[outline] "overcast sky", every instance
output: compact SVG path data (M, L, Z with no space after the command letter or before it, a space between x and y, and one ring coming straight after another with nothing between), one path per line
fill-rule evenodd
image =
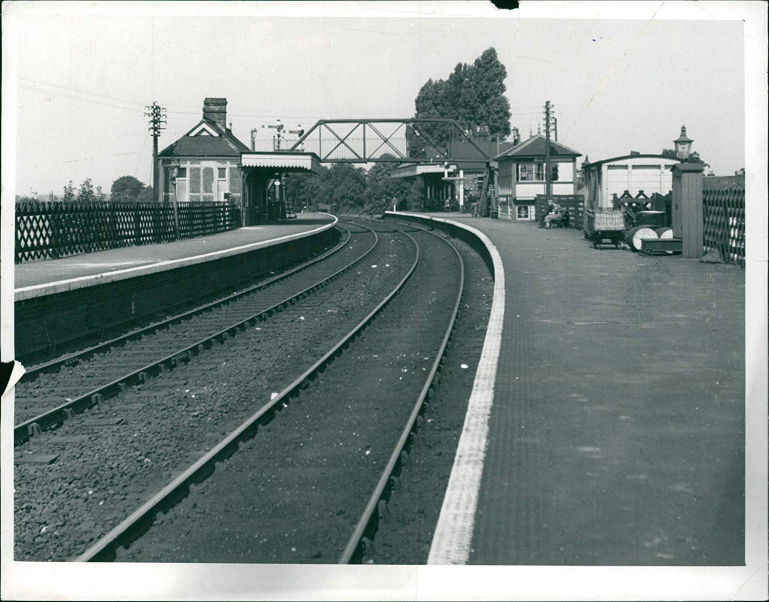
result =
M60 192L68 179L79 185L87 176L107 191L118 176L131 175L150 183L152 145L142 107L155 100L168 109L168 127L159 141L162 149L199 122L204 97L226 97L234 133L248 145L251 129L280 120L292 127L300 123L306 129L320 118L394 118L414 116L414 98L427 78L446 78L458 62L471 62L492 45L507 69L507 94L511 105L513 126L518 126L524 139L536 129L546 100L554 103L560 141L596 161L634 150L653 154L670 147L685 123L694 147L718 175L727 175L744 166L744 89L742 21L675 21L545 20L412 17L413 11L404 18L326 18L268 17L35 15L18 19L17 111L17 194ZM332 5L328 14L342 14Z

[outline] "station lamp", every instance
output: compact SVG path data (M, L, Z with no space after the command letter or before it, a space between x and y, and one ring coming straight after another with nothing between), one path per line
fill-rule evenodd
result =
M674 140L676 156L682 161L686 161L689 156L693 140L687 137L685 126L682 126L680 135L678 139Z

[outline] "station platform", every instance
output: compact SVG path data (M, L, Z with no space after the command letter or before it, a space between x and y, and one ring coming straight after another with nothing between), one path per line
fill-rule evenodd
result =
M430 555L430 563L537 565L744 565L745 523L745 271L735 266L706 264L679 256L650 257L612 248L594 250L578 229L539 229L536 224L474 218L456 214L432 214L438 218L468 225L484 233L497 249L503 268L505 304L492 398L487 407L470 407ZM478 424L487 425L475 454L466 439L479 431Z
M213 260L291 239L328 226L335 221L334 217L324 213L303 213L294 219L275 224L247 227L223 233L160 244L130 246L56 259L24 263L15 266L15 301L140 276L161 271Z
M31 361L38 361L125 331L143 323L184 311L233 292L288 266L296 264L336 242L338 235L334 227L338 219L328 214L312 213L281 223L240 229L218 234L160 244L132 246L15 266L14 312L16 357Z

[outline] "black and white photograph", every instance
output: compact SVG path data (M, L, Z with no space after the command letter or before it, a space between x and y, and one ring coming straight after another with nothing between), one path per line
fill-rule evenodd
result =
M4 599L161 600L531 600L759 600L767 592L767 4L763 2L260 2L21 2L2 3L2 457L2 586Z

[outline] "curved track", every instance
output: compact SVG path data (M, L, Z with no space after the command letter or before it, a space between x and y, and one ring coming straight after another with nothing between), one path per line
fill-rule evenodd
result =
M299 297L268 318L230 338L233 329L222 332L221 344L203 345L204 352L188 361L175 361L155 379L147 376L133 387L117 387L118 399L109 403L101 403L63 422L57 430L33 437L15 451L15 554L22 560L62 560L74 557L183 471L217 445L219 441L302 374L320 357L339 350L336 343L368 314L409 270L416 250L403 234L383 234L366 259L309 295L304 287ZM368 247L376 236L371 229L350 224L347 229L366 237ZM264 422L285 408L277 401L264 413Z
M179 361L187 361L217 341L222 341L230 335L269 316L333 281L364 259L378 244L378 236L372 229L352 226L341 243L323 255L275 277L227 297L65 357L31 368L17 386L16 399L16 416L22 420L14 428L14 445L23 444L29 437L61 424L64 420L166 369L174 367Z
M380 518L400 473L401 462L409 460L408 453L417 440L421 418L451 334L460 304L464 282L464 268L461 256L450 243L416 228L418 243L411 235L416 248L427 248L426 264L417 269L422 255L418 252L410 270L384 300L318 361L275 397L232 431L203 457L164 487L161 491L78 558L83 561L115 559L119 547L126 547L146 530L160 514L168 513L178 519L188 505L204 507L197 488L190 496L190 486L214 475L204 486L213 496L213 514L227 500L224 506L237 506L236 495L227 494L227 472L245 462L249 466L242 472L254 479L259 470L269 470L247 450L232 456L239 447L249 447L257 430L291 429L321 431L327 423L326 435L300 435L290 443L272 432L262 433L252 441L286 450L282 463L291 468L310 459L315 462L334 445L323 437L339 435L350 441L368 430L387 432L383 439L392 441L389 453L374 444L373 465L380 461L381 469L367 468L365 477L352 496L343 493L343 498L350 498L351 508L360 508L358 517L347 533L336 532L339 562L361 562L370 557L373 538ZM376 351L386 338L399 358L414 355L415 365L403 368L406 359L398 359L363 376L359 371L371 365L370 351ZM129 549L127 559L147 560L143 548L154 547L150 540L176 541L176 534L163 533L167 519L160 517L159 525ZM198 514L191 519L193 529L204 531L202 554L208 554L211 525ZM442 296L445 272L437 267L456 267L452 281L457 293L448 299ZM381 385L379 392L373 381L402 377L410 371L407 385ZM196 561L244 561L291 562L281 559L212 558L205 556ZM338 414L339 398L358 399L361 405ZM388 406L379 424L373 415L382 403ZM400 232L388 225L372 224L380 232ZM333 547L323 535L324 555L333 554ZM315 416L314 409L330 403L332 410ZM411 401L398 394L418 386ZM355 512L336 511L349 524ZM289 412L274 425L266 426L282 411ZM233 457L214 473L214 465L229 456ZM297 404L307 416L296 415L290 408ZM252 510L244 517L234 519L240 525L254 514ZM350 420L357 424L351 433L345 431ZM187 495L178 512L174 505ZM400 314L406 310L417 310L407 317ZM161 553L159 561L174 561ZM416 331L418 336L409 338L403 334ZM372 450L365 450L363 457L368 458ZM333 486L328 495L338 495ZM352 373L362 377L349 380ZM310 454L310 448L323 450ZM307 452L299 451L304 444Z

